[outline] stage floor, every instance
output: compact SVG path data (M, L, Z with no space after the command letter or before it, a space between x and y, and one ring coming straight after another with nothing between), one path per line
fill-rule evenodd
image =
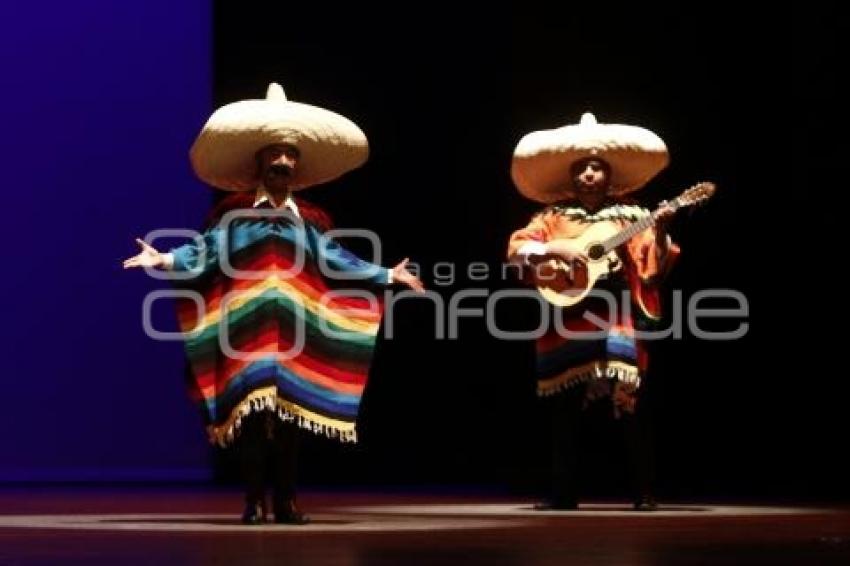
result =
M532 502L488 496L470 497L388 493L303 493L299 505L313 517L313 523L305 527L276 526L246 527L237 522L241 507L239 492L190 488L53 488L0 490L0 564L84 564L88 565L183 564L389 565L450 564L542 565L559 564L669 565L680 564L850 564L850 509L825 505L721 504L663 504L656 513L634 513L623 503L588 503L575 512L534 512Z

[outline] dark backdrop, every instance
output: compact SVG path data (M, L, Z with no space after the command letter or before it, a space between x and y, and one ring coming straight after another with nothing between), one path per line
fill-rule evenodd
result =
M732 343L697 340L686 330L684 339L652 345L655 363L646 383L657 435L660 490L671 495L821 495L845 493L839 445L843 434L840 331L831 329L845 291L829 277L829 286L816 291L815 265L830 254L821 246L802 248L797 244L814 230L823 239L839 228L838 211L829 204L838 192L834 143L836 23L825 12L752 14L700 4L688 14L647 10L643 5L626 11L545 7L515 2L509 9L461 10L460 4L420 3L394 11L249 7L219 2L214 15L214 91L216 104L262 95L269 80L281 82L292 99L329 107L355 120L369 136L372 152L368 165L340 181L304 194L327 207L340 226L373 228L383 239L387 266L408 255L421 264L427 282L447 299L454 291L475 287L493 291L515 285L496 275L481 284L462 275L469 262L486 262L497 274L510 232L525 224L537 206L518 196L509 178L510 153L523 133L575 122L586 109L601 121L640 124L660 134L670 148L673 164L639 195L649 206L705 178L717 182L720 191L706 208L678 216L672 230L685 251L667 290L681 289L685 301L701 288L734 289L748 297L750 332ZM499 341L487 334L481 319L462 320L458 342L433 339L434 314L427 305L409 301L397 305L397 338L381 344L362 413L363 444L342 457L333 445L311 442L302 466L304 481L496 484L526 489L536 486L545 439L533 392L531 344ZM622 447L616 424L600 420L587 434L587 490L613 494L625 484ZM528 305L506 301L498 311L505 328L524 328L534 320ZM442 287L433 275L436 263L446 261L459 267L454 285ZM707 325L717 330L737 327L739 319ZM444 280L449 268L436 267ZM472 298L464 306L483 306Z

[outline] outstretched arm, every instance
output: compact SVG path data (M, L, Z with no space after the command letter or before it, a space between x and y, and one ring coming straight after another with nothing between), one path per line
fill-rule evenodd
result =
M220 243L222 236L222 230L218 228L213 228L204 233L200 243L192 241L171 250L167 253L160 252L140 238L135 238L141 249L140 253L124 260L123 265L125 269L135 267L152 267L176 271L205 270L217 260Z
M398 282L406 285L415 290L420 291L424 289L421 281L406 268L410 259L406 258L391 269L387 269L379 265L364 261L343 247L336 241L319 233L317 239L317 255L321 258L321 262L331 271L324 274L332 278L360 280L364 280L381 285L386 285Z
M413 273L407 269L407 265L409 262L409 258L405 258L402 262L399 263L390 270L390 283L397 282L405 285L418 292L424 292L424 286L421 280Z
M123 261L123 267L126 269L134 267L157 267L165 269L171 269L173 262L173 258L172 254L164 254L160 252L140 238L134 239L141 249L140 253Z

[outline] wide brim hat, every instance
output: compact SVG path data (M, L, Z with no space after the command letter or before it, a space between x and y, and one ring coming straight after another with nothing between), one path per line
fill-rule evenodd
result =
M190 151L190 159L194 170L200 179L218 188L233 191L254 190L260 183L256 153L264 147L275 144L291 144L299 150L299 159L289 188L295 191L330 181L363 164L369 158L368 139L358 126L343 116L319 107L287 100L282 87L276 83L271 83L265 99L245 100L223 106L212 114L195 141Z
M573 164L579 160L596 157L608 163L611 168L611 186L608 194L616 197L639 189L668 165L669 157L666 146L660 137L647 129L635 126L598 123L592 113L585 113L580 122L555 129L532 132L522 138L515 149L512 161L511 174L513 181L522 194L530 199L548 204L575 196L570 170Z

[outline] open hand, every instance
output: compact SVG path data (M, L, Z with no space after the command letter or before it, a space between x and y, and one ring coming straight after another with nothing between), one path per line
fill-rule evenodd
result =
M138 254L123 261L123 266L125 269L133 267L161 267L165 265L165 260L162 254L143 240L136 237L136 241L143 250Z
M401 283L406 285L415 291L420 292L424 292L424 286L421 280L406 268L410 258L406 258L391 269L392 273L393 281Z

